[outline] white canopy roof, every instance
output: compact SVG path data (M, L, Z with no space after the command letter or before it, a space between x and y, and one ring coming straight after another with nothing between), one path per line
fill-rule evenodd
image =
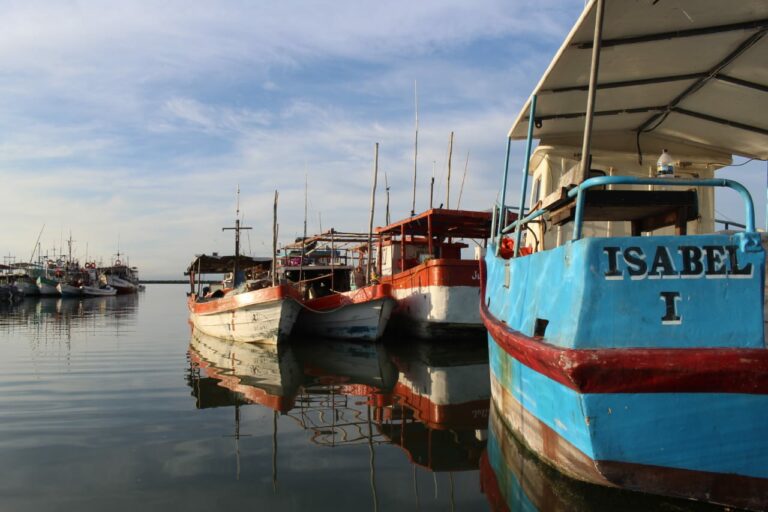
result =
M634 141L638 132L653 134L657 138L682 141L717 151L763 159L768 157L768 0L605 0L603 32L592 143L600 146L601 133L615 137L618 131ZM533 131L536 138L580 137L584 124L597 0L591 0L533 92L538 96L535 117L541 124ZM515 121L509 135L514 139L525 139L528 126L529 99ZM643 134L639 140L642 148Z

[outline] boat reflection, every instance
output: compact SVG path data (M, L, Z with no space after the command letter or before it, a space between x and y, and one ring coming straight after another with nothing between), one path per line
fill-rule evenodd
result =
M517 440L505 426L495 408L491 406L488 442L480 462L480 473L481 487L488 500L491 510L499 512L517 510L549 512L576 512L618 510L629 512L655 510L695 511L712 511L725 509L714 505L641 493L595 485L572 479L544 463Z
M366 443L371 449L382 444L395 445L404 450L412 463L434 472L476 470L485 443L490 395L486 347L475 344L442 346L427 342L416 342L391 348L379 343L361 343L337 340L298 340L290 345L266 346L227 342L194 331L189 352L191 366L189 384L200 408L259 404L289 417L310 434L310 442L324 447Z
M9 332L22 331L32 334L33 338L69 338L74 330L86 332L91 332L105 328L115 329L118 336L122 325L135 319L139 299L137 295L86 298L79 299L55 297L26 297L21 301L14 303L0 302L0 331Z
M486 345L459 342L439 343L422 341L397 344L391 349L393 361L399 372L391 407L381 410L380 427L391 441L405 450L413 463L435 472L473 470L478 468L480 455L485 445L490 397L489 370Z

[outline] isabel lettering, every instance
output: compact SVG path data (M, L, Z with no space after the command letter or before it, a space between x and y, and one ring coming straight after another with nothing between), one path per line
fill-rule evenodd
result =
M664 246L657 246L652 254L646 254L642 247L633 246L622 249L621 247L609 246L603 248L607 263L607 268L604 272L605 280L624 280L626 275L632 280L652 279L749 278L754 274L751 262L741 267L738 261L736 246L709 246L678 246L676 251Z

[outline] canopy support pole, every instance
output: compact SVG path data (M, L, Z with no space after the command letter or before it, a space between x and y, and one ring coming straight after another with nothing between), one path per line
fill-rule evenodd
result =
M518 218L524 216L527 191L527 186L532 148L533 132L535 121L535 114L537 99L535 93L531 98L530 102L529 123L527 136L526 149L520 197L520 205L518 214ZM521 228L523 226L518 222L515 233L514 257L518 257L521 240L522 232Z
M505 227L506 213L505 203L506 199L507 183L509 168L509 164L511 144L511 137L508 137L507 141L505 163L501 194L499 209L499 215L497 220L495 232L491 234L493 238L500 238L502 231ZM499 255L500 245L500 239L496 241L496 247L495 252L497 257Z
M582 147L580 168L581 174L581 183L589 178L591 141L593 118L599 62L602 37L604 6L604 0L596 0L596 13L591 62L588 96L583 141Z

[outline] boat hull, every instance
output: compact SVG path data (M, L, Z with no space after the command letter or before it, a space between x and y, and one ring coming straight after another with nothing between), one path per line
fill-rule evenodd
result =
M66 283L59 283L56 287L59 293L63 297L78 297L82 296L83 292L81 288L70 285Z
M88 286L82 286L81 289L83 295L88 296L113 296L117 294L117 290L109 286L105 288Z
M502 421L535 454L570 477L595 484L760 510L768 508L768 439L764 434L768 395L768 353L763 344L762 319L734 328L744 330L744 336L722 336L722 345L717 347L717 329L730 328L728 321L697 330L696 313L689 305L700 297L690 292L682 315L693 327L655 338L648 335L643 343L643 331L658 329L655 323L640 320L650 307L631 312L644 298L629 279L625 295L603 290L622 285L621 280L601 280L595 276L609 275L610 267L575 265L596 241L569 246L571 267L557 270L554 250L515 260L501 260L488 255L488 289L479 308L488 332L492 399ZM762 288L762 253L739 253L731 265L748 261L756 268L750 277L727 282L727 293L736 293L743 286L745 297ZM590 317L578 322L588 307L568 307L568 295L573 289L592 299L573 302L587 305L593 310L608 306L608 298L622 315ZM697 282L677 280L676 287L699 286L709 302L725 300L704 287L710 285L703 279ZM568 288L541 281L537 266L545 267L561 282L571 283ZM560 318L546 309L553 294L561 293L557 303L565 312ZM575 320L571 337L557 336L563 322ZM519 282L536 278L536 287L528 290ZM636 321L630 332L621 323ZM576 272L586 272L583 286ZM655 280L642 286L656 286Z
M43 296L62 296L57 288L58 282L44 277L39 277L36 284L39 290L39 294Z
M117 294L128 294L137 292L137 286L131 282L113 275L107 275L107 284L117 290Z
M15 283L16 287L26 296L35 296L40 295L40 289L34 281L28 280L17 280Z
M301 306L298 300L298 293L291 287L282 285L274 287L239 294L201 302L194 297L190 297L188 304L190 312L190 319L195 327L204 334L226 340L251 343L276 344L283 342L290 336Z
M382 337L389 321L390 316L396 305L389 285L375 285L356 290L323 297L305 302L296 325L296 331L306 335L315 335L320 337L351 340L374 341Z
M480 277L478 261L472 260L458 260L434 259L423 263L404 272L385 277L383 281L392 284L393 295L397 301L397 306L393 312L393 329L402 334L423 339L438 339L448 337L477 338L482 340L484 331L478 309L480 290Z

